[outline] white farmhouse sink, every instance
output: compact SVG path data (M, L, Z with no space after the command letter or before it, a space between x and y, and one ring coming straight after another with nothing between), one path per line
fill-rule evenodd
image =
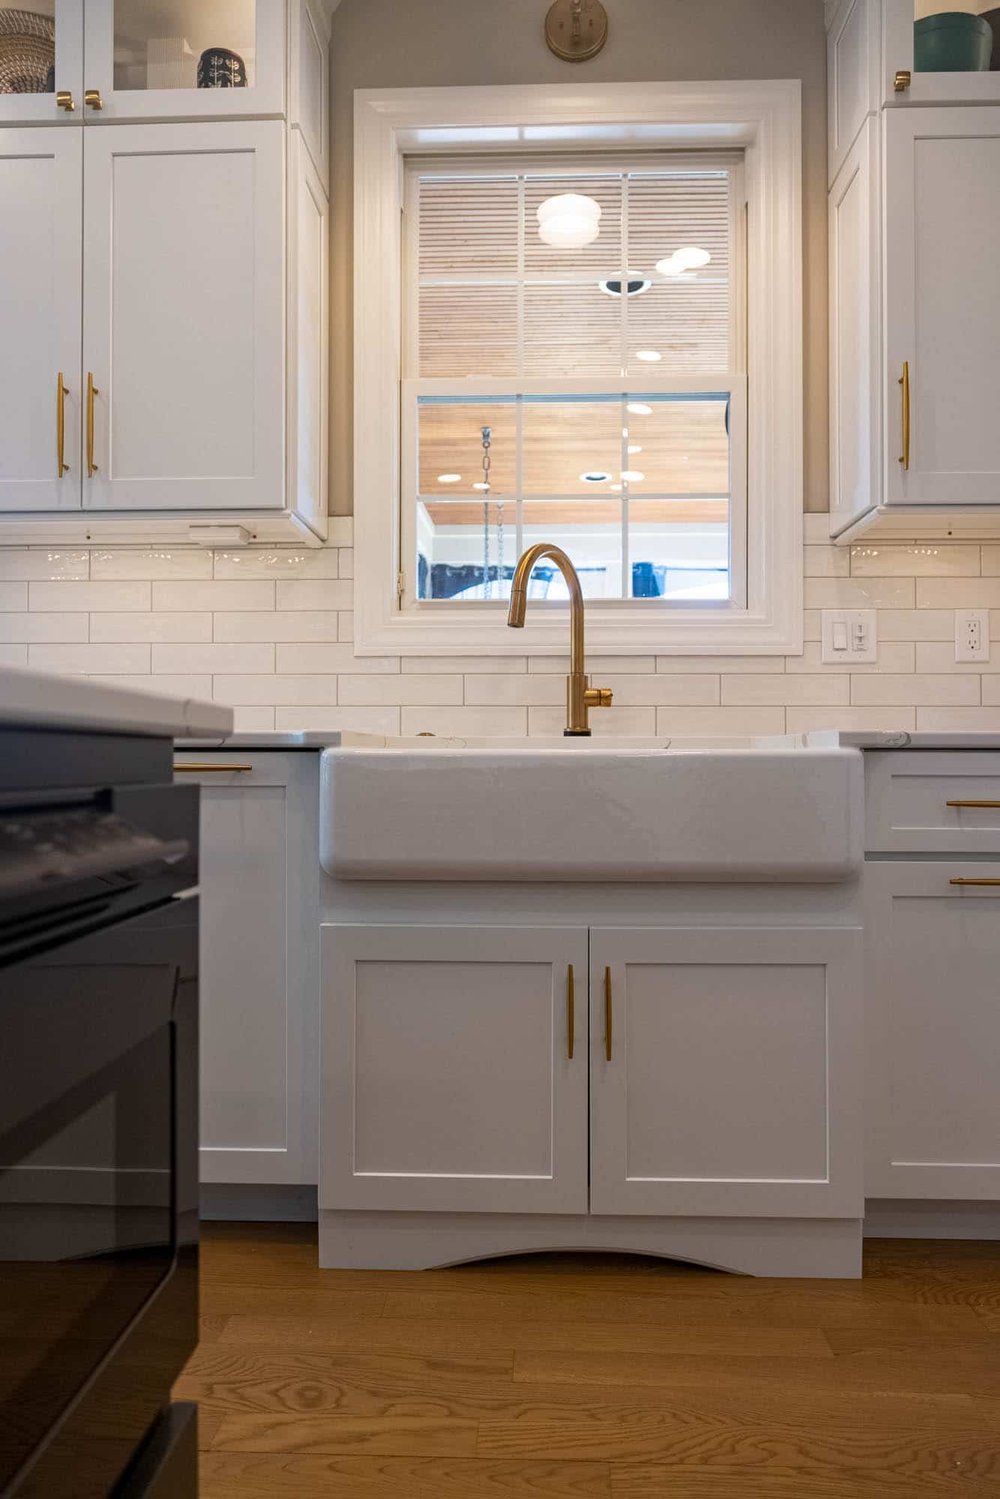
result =
M322 754L320 855L325 871L344 880L557 881L837 882L853 877L862 862L863 793L861 752L828 742L832 736L716 740L642 739L385 739L345 734L341 745Z

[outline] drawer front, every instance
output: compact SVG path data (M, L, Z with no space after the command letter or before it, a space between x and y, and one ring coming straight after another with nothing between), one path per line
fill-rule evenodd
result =
M866 852L1000 854L1000 751L914 751L866 753Z

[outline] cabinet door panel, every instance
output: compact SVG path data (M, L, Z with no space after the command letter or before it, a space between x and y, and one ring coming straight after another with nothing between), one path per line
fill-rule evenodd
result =
M10 5L4 4L0 10L28 11L34 19L15 23L18 30L25 29L31 40L30 48L16 48L17 62L7 64L5 83L8 91L0 92L0 125L38 123L55 124L75 130L82 123L83 103L83 0L16 0ZM49 46L55 75L48 80L43 51ZM57 94L70 94L74 108L69 111L58 104Z
M279 115L284 108L285 0L156 0L86 0L85 85L101 94L102 106L99 112L86 108L86 123ZM204 51L227 53L241 84L198 85L199 61Z
M888 502L912 504L1000 504L1000 426L994 413L1000 378L996 267L1000 228L1000 107L969 109L897 110L886 114L886 458ZM911 441L908 469L899 460L903 450L900 379L904 362L909 364Z
M849 151L829 197L830 313L831 368L830 393L831 485L830 494L831 528L836 533L880 501L880 458L878 414L878 189L877 123L869 118Z
M585 986L588 935L583 930L344 927L323 927L323 1176L320 1202L323 1207L462 1211L585 1212L587 1207L587 1064ZM567 1053L567 976L571 964L580 990L573 1059Z
M596 931L592 933L592 1212L740 1216L861 1216L859 1001L859 940L854 931L746 930ZM606 1009L612 1016L611 1058L607 1058Z
M879 0L841 0L829 30L828 43L828 171L831 184L839 171L868 114L877 113L879 106Z
M202 1181L262 1185L316 1182L316 1099L318 1083L315 1024L318 986L316 812L318 793L316 757L253 753L251 772L198 774L201 787L201 1171ZM197 761L244 762L244 754L198 752Z
M94 456L98 471L84 480L84 505L95 509L206 509L280 507L283 502L284 292L283 241L284 205L283 128L279 122L242 124L127 126L85 133L84 366L97 383Z
M0 129L0 284L3 288L2 335L0 339L0 509L15 511L78 509L80 505L80 389L82 132L35 129ZM64 454L67 472L59 474L57 445L58 375L61 370L66 384Z
M1000 879L1000 864L926 861L866 865L865 878L870 964L868 1043L869 1062L866 1193L872 1197L1000 1200L1000 1092L997 1085L997 1059L1000 1054L1000 887L951 885L951 879Z

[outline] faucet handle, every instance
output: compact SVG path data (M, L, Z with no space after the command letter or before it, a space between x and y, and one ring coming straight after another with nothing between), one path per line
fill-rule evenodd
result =
M612 689L604 687L600 688L589 687L585 689L584 698L585 704L589 707L596 707L605 708L612 706L613 696Z

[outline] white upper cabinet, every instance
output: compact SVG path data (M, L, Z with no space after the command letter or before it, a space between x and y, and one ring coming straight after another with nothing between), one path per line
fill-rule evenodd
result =
M283 494L284 288L284 132L280 121L138 126L86 132L84 222L84 507L101 510L273 508Z
M81 152L81 134L55 130L5 129L0 132L0 284L3 288L2 335L0 339L0 510L37 511L80 510Z
M0 124L48 124L79 125L83 116L83 0L27 0L23 6L5 4L0 8L8 13L2 33L10 51L0 68Z
M83 108L86 118L137 120L281 115L284 108L285 0L138 0L84 0L85 27Z
M1000 305L997 282L997 255L1000 242L1000 107L891 111L885 117L885 419L887 503L911 505L1000 505L1000 428L995 407L1000 381Z
M969 9L968 5L953 6L946 0L934 5L922 4L917 0L872 0L881 6L882 49L881 66L881 100L890 105L1000 102L1000 73L987 71L935 72L916 71L914 52L914 23L917 18L932 13ZM987 9L987 0L983 0L982 9Z
M860 934L854 930L730 929L593 930L591 934L591 1213L616 1215L794 1217L861 1216L860 1126L862 1079L861 1057Z
M832 184L852 147L869 113L878 107L880 16L880 0L840 0L829 28L828 47L828 181Z

